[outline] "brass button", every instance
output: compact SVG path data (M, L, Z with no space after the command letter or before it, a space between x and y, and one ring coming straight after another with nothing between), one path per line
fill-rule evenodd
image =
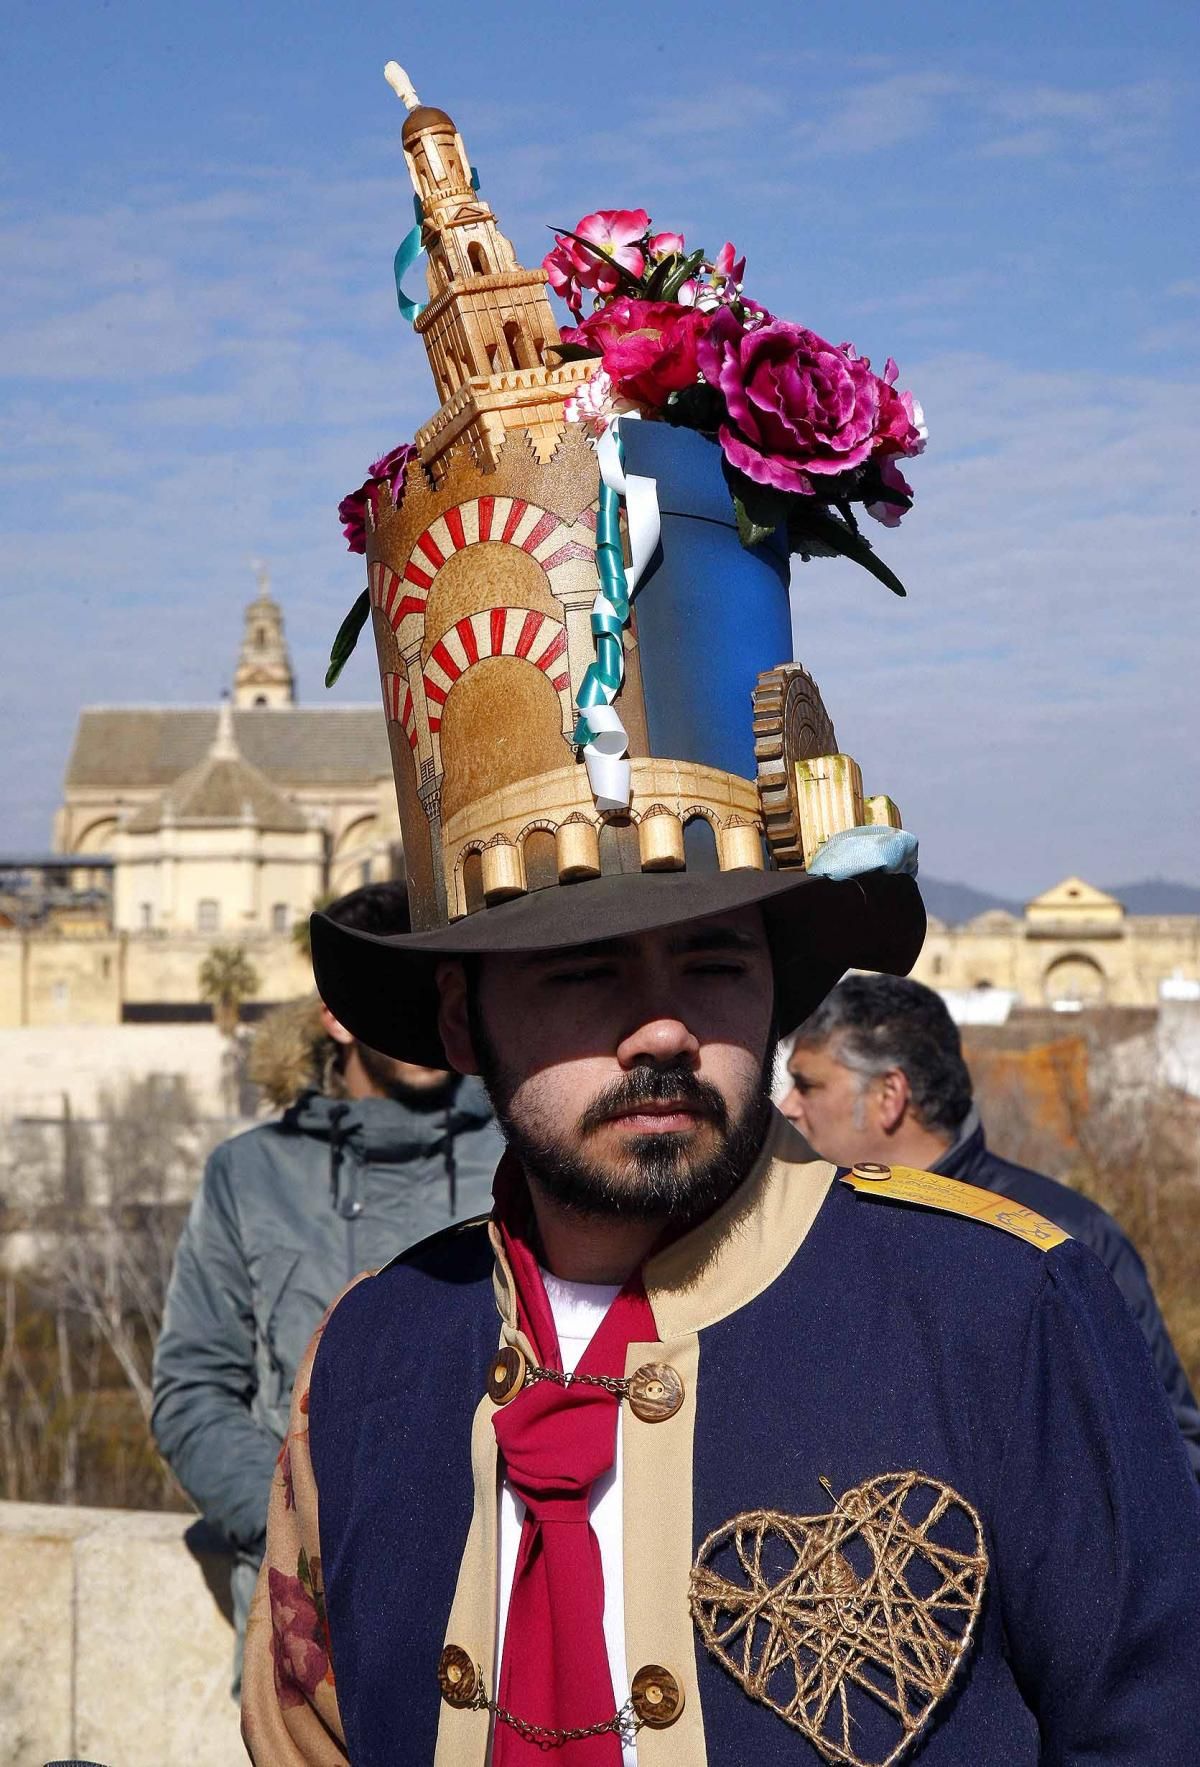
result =
M684 1707L684 1692L676 1677L668 1670L658 1665L645 1665L634 1677L631 1688L631 1702L635 1714L644 1725L653 1729L667 1728L677 1720Z
M507 1344L498 1350L489 1368L487 1383L487 1394L496 1405L505 1405L518 1394L524 1385L526 1374L526 1359L520 1348Z
M638 1419L650 1423L663 1421L671 1417L680 1409L684 1399L684 1388L681 1376L668 1364L647 1364L638 1368L630 1378L628 1397L630 1408Z
M853 1176L872 1181L881 1182L890 1179L892 1173L890 1165L867 1162L854 1165L852 1169Z
M477 1669L466 1651L456 1645L448 1645L442 1650L438 1667L438 1682L442 1697L452 1708L467 1708L474 1702L479 1680Z

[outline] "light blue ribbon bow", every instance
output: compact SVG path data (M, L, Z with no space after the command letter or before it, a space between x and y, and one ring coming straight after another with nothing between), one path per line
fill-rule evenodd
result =
M918 838L907 831L884 826L865 825L837 832L829 838L806 869L808 875L825 877L835 881L844 881L873 872L879 871L916 877L918 869Z

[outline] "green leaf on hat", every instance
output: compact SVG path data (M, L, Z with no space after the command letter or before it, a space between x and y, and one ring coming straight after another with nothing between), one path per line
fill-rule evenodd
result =
M774 487L758 484L723 459L724 472L732 494L739 535L743 546L749 550L769 539L788 518L791 499L788 494Z
M556 343L547 345L547 349L555 352L563 363L581 360L593 359L600 360L600 352L591 346L560 341Z
M332 645L329 664L325 676L325 685L327 689L333 686L339 677L346 662L354 651L360 632L370 613L369 591L363 590L339 628Z
M898 596L905 597L907 592L899 579L878 556L864 536L827 506L806 497L789 498L788 535L790 548L806 559L813 556L843 556L860 565Z

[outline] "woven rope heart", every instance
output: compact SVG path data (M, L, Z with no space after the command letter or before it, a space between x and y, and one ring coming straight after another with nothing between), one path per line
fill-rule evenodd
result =
M951 1487L915 1472L881 1474L837 1498L824 1478L834 1508L825 1516L797 1517L770 1510L746 1511L712 1532L700 1546L690 1578L692 1616L708 1650L749 1694L804 1734L826 1761L853 1767L891 1767L915 1740L949 1686L969 1647L983 1597L988 1563L979 1516Z

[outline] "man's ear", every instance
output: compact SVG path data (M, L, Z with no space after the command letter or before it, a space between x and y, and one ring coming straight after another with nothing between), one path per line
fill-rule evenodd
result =
M893 1068L878 1077L879 1093L878 1115L881 1128L887 1133L894 1133L905 1120L911 1100L911 1092L906 1074L901 1069Z
M352 1034L334 1015L322 1001L320 1010L321 1022L326 1035L341 1046L348 1046L353 1044L355 1040Z
M462 963L455 959L447 959L438 964L435 974L440 996L438 1018L439 1032L450 1066L461 1074L478 1074L480 1069L471 1033L466 972Z

